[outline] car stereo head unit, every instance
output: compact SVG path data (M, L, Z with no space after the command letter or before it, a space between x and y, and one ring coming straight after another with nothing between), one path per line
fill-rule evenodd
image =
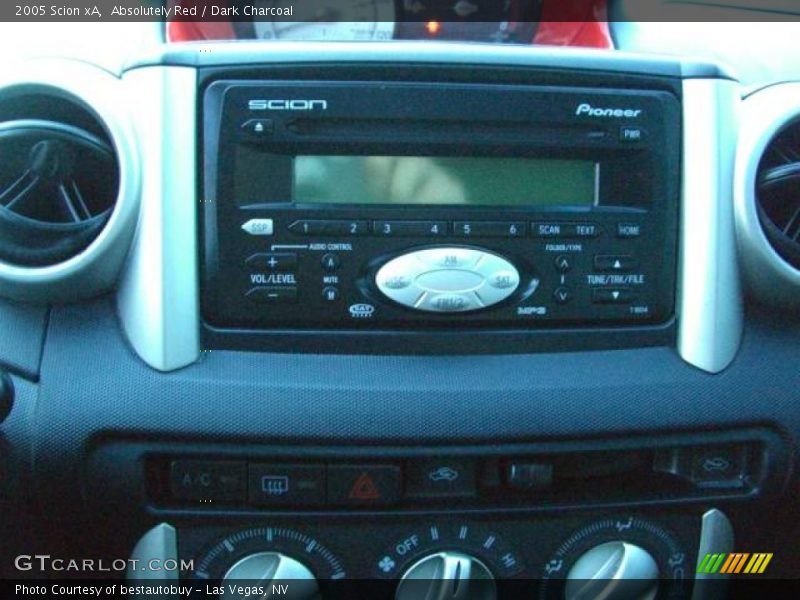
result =
M214 327L262 329L433 329L609 326L664 323L674 312L680 149L680 101L666 89L620 89L523 84L477 83L216 80L206 87L204 100L203 297L205 321Z

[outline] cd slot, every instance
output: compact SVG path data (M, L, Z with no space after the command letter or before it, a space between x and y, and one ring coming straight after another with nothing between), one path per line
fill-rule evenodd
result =
M529 144L538 142L552 144L554 140L570 143L604 142L610 137L607 130L598 126L559 125L529 122L450 120L445 121L424 119L403 120L400 128L398 119L344 119L298 118L285 123L286 132L295 136L308 139L329 141L338 138L345 138L349 141L363 140L421 141L446 139L451 141L490 142L494 144L524 143Z

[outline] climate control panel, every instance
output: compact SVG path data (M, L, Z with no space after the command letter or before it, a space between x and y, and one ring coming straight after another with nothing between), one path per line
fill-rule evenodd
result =
M428 598L483 600L524 597L543 600L599 597L640 600L689 597L699 547L722 542L708 539L720 530L719 523L731 528L721 511L711 510L704 516L699 512L638 514L619 512L536 518L476 514L464 519L441 515L423 519L410 519L397 516L366 520L333 518L297 519L277 516L241 526L186 523L180 526L160 525L173 530L175 543L161 548L187 566L180 577L200 595L215 591L220 598L242 598L259 588L267 598L276 585L284 597L300 599L357 597L409 599ZM704 525L710 513L718 519L714 532ZM145 543L150 531L136 548L154 550Z

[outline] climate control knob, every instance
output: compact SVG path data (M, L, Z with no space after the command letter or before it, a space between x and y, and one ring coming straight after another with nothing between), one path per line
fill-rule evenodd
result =
M260 552L243 557L227 570L224 577L225 584L231 583L240 588L241 593L226 585L222 598L226 600L253 599L252 591L255 586L264 589L264 594L256 594L257 597L271 598L275 588L282 598L289 598L293 600L311 600L319 597L319 588L316 579L310 570L297 560L277 552Z
M417 600L421 598L427 598L439 600L495 600L497 596L496 582L491 572L480 560L472 556L456 552L446 551L424 557L409 567L402 577L395 596L396 600Z
M608 600L652 600L658 591L659 569L655 559L645 550L638 546L623 541L613 541L596 546L579 557L567 574L565 589L565 600L590 600L601 598Z

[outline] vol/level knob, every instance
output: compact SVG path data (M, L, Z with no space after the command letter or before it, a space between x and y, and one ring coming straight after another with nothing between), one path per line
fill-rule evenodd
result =
M572 567L567 575L565 594L566 600L591 600L599 598L606 600L653 600L658 590L659 576L659 568L654 558L645 550L638 546L620 541L613 541L596 546L581 556Z
M477 558L462 553L445 551L422 558L408 569L402 577L395 596L396 600L495 600L497 596L495 580L490 570Z
M265 593L254 595L260 598L273 598L273 590L283 598L294 600L311 600L319 597L319 589L316 579L310 570L297 560L277 552L261 552L243 557L232 566L224 575L224 582L236 584L242 588L241 594L226 586L222 599L227 600L236 600L255 597L247 588L260 587Z

